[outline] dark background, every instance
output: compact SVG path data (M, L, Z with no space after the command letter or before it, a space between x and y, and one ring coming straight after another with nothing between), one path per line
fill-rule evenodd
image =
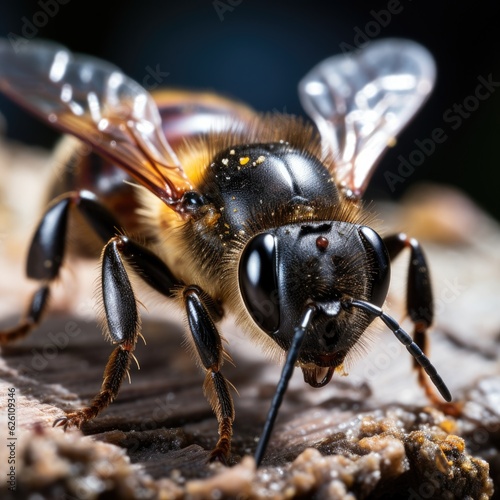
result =
M317 1L205 0L161 3L147 0L128 2L108 1L94 2L74 0L25 0L0 2L0 36L14 35L55 39L75 51L93 54L113 62L142 84L152 84L148 69L158 68L164 74L162 85L215 90L240 99L263 111L278 110L298 114L302 113L296 91L297 82L313 65L330 55L341 52L342 43L355 46L362 32L370 39L395 36L411 38L425 45L437 59L438 79L435 91L424 109L402 135L396 147L386 155L366 197L398 198L414 183L425 180L451 184L463 189L481 206L500 220L500 205L497 193L500 161L500 88L494 92L453 131L443 117L447 111L474 94L480 76L500 82L500 60L499 21L494 12L494 2L425 2L414 0L389 0L373 2ZM430 139L433 129L444 128L448 138L393 192L382 174L388 170L396 172L399 154L407 158L416 147L414 140ZM0 97L0 112L7 117L9 137L49 146L56 138L55 134ZM387 8L398 6L399 13L392 15L390 21L374 21L377 12L387 20Z

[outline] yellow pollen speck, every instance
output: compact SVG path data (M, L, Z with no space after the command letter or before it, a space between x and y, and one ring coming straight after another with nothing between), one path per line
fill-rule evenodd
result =
M227 166L229 161L228 160L227 158L223 159L222 160L222 164L226 166Z
M235 153L235 150L233 149L231 149L229 153L232 155L236 154Z
M345 369L344 364L341 364L335 368L335 373L341 376L348 376L348 374Z
M265 158L266 157L262 155L257 158L256 163L258 165L264 162Z
M216 211L213 208L208 210L204 217L204 221L207 226L207 227L211 227L215 225L220 217L221 215L220 213Z
M239 161L240 165L246 165L250 160L250 158L248 157L240 157Z
M234 208L236 209L233 209L234 214L235 213L238 212L238 209Z

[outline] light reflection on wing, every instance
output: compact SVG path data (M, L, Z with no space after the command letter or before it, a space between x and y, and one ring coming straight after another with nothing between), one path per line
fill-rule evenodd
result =
M156 104L147 91L111 64L89 56L71 54L65 47L48 42L28 43L15 50L7 40L0 40L0 90L22 105L62 131L70 133L93 146L97 152L118 164L140 183L174 208L184 192L192 188L162 130L160 117Z
M414 42L401 39L387 39L371 43L358 53L334 56L323 61L311 70L299 83L299 94L303 107L316 124L321 135L323 145L336 161L334 177L350 197L361 198L375 169L386 148L394 145L396 136L416 113L425 101L433 88L436 70L433 58L426 49Z

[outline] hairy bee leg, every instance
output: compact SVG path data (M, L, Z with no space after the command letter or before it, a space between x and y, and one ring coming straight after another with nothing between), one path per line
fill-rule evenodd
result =
M67 193L57 198L49 205L38 226L32 239L28 254L26 270L27 277L38 281L42 283L40 287L33 295L23 318L17 326L0 332L0 344L5 344L25 337L38 325L47 307L50 295L50 285L57 279L64 260L69 212L72 206L78 208L104 242L109 240L116 232L117 222L112 215L97 202L95 196L87 191Z
M124 264L124 260L130 263L137 270L140 277L148 284L164 295L171 296L173 287L182 283L175 279L165 264L154 254L146 248L125 236L115 236L105 245L102 256L102 293L108 334L113 343L118 345L110 356L104 372L103 381L100 392L94 397L89 406L74 412L70 413L54 422L54 426L60 425L66 428L72 426L79 427L84 423L94 418L116 398L123 380L128 373L131 361L140 332L140 319L135 295Z
M73 426L79 428L84 423L94 418L116 398L121 384L129 369L131 360L139 334L140 322L136 299L120 253L122 242L120 237L113 237L104 248L102 256L102 291L108 334L114 344L118 344L110 356L104 372L103 381L100 391L91 401L90 405L56 420L53 425L67 428Z
M219 440L210 455L210 460L219 460L226 463L230 451L232 434L232 426L235 416L233 402L229 389L229 384L220 371L223 360L223 349L220 335L212 318L214 314L204 299L204 292L196 286L187 286L183 291L183 298L187 313L189 327L199 359L206 372L203 390L218 420Z
M403 233L399 233L387 237L383 240L392 262L405 248L410 248L410 259L408 273L406 307L414 326L414 331L413 335L414 341L427 356L428 350L427 330L432 324L434 313L430 274L423 250L419 242ZM414 359L414 366L418 374L418 380L430 401L437 406L443 404L426 375L422 367Z

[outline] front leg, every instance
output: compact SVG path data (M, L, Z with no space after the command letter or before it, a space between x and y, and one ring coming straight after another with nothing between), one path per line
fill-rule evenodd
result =
M203 390L218 420L219 439L210 456L210 460L219 460L226 463L231 448L232 427L235 416L233 402L229 389L229 384L220 371L225 353L222 346L221 337L211 317L219 314L211 302L200 288L196 286L188 286L183 291L183 298L187 313L189 327L196 352L203 367L206 371L206 375Z
M90 405L56 420L54 426L60 425L66 428L72 426L79 427L86 422L93 419L115 399L125 376L128 375L130 364L137 341L140 334L140 320L136 299L123 260L127 260L137 268L142 279L151 286L165 295L172 295L173 287L179 284L162 261L149 250L124 236L116 236L111 239L104 248L102 256L102 294L106 319L107 335L114 344L118 344L111 355L105 368L101 390L93 399Z

